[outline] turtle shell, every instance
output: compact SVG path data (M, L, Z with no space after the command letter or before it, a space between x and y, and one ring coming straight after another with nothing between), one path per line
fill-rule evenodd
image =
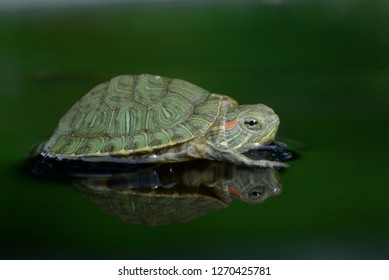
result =
M186 81L147 74L137 76L125 75L119 76L97 86L90 91L67 112L60 121L55 133L43 147L43 153L52 157L69 158L91 156L125 156L138 153L148 153L154 150L168 147L188 141L207 131L216 120L219 114L223 96L210 93L203 89Z

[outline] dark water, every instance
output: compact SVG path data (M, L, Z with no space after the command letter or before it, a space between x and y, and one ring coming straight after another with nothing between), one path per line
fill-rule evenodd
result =
M0 165L3 177L0 200L1 259L22 258L105 258L154 259L174 258L295 259L389 258L389 214L388 199L389 191L387 142L389 125L389 35L389 7L386 1L286 1L280 5L246 4L155 4L57 11L53 10L1 12L0 21L1 38L0 51L0 114L2 121ZM150 73L187 80L214 92L226 94L238 100L241 104L261 102L272 107L280 117L279 139L289 143L300 155L287 170L281 173L282 193L255 206L237 200L227 206L186 223L152 227L128 224L104 212L64 183L36 180L20 173L19 169L32 147L48 138L60 118L74 102L95 85L116 75L125 74Z

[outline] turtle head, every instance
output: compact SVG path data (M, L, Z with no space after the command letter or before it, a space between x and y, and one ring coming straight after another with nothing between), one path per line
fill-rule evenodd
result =
M229 148L234 149L242 153L250 149L254 149L270 143L274 140L280 122L278 117L270 107L262 104L257 104L255 105L242 105L229 108L226 115L225 132L226 140Z

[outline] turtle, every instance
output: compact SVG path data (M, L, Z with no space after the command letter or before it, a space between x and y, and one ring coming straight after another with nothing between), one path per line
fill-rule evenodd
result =
M45 157L57 159L80 160L90 162L119 162L132 164L178 162L200 159L231 162L238 165L279 168L284 167L285 163L268 160L253 160L242 153L265 146L274 140L280 122L279 118L271 108L263 104L240 105L232 98L225 95L212 93L187 81L148 74L140 75L120 75L96 86L71 107L69 111L61 118L57 127L50 139L39 147L38 153Z

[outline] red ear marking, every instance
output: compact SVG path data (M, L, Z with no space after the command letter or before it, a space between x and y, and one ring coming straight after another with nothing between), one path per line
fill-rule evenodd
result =
M238 198L240 199L242 198L241 194L234 188L230 187L229 186L228 191L231 195L233 195Z
M225 129L230 130L228 129L232 129L237 123L237 120L232 120L225 123Z

